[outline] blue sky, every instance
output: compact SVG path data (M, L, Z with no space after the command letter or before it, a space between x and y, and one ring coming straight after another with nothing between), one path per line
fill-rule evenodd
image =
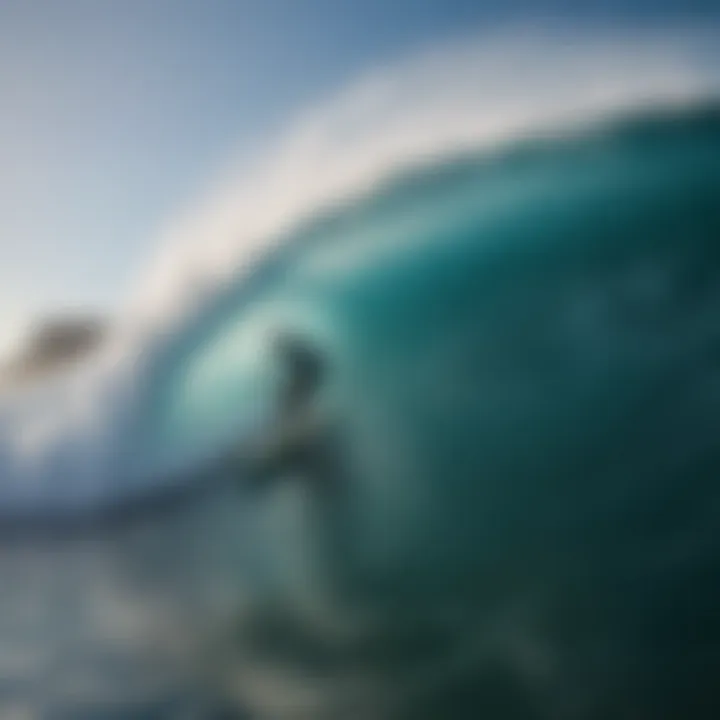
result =
M255 146L281 126L292 113L327 96L356 74L431 44L483 28L534 19L617 25L678 24L719 17L718 3L659 0L606 0L602 3L562 2L435 0L1 0L0 11L0 339L28 317L51 311L79 308L114 309L147 258L158 228L195 196L232 153Z

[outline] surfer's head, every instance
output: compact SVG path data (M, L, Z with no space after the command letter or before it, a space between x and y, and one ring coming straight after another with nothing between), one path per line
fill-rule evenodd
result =
M293 405L305 401L318 389L326 370L325 364L321 355L312 345L296 334L285 332L277 335L274 342L274 350L280 362L283 375L282 402Z

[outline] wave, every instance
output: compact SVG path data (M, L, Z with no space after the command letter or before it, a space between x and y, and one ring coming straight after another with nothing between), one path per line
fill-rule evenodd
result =
M287 325L333 345L335 353L357 353L333 317L342 294L336 282L368 264L379 267L404 248L418 254L422 237L428 248L443 240L442 226L457 226L461 236L469 223L487 224L489 209L518 201L516 184L507 180L530 137L536 144L586 142L604 152L598 138L614 137L609 120L645 113L650 127L683 108L697 108L718 95L719 75L712 48L716 39L711 32L656 31L631 34L527 29L465 40L376 71L302 117L267 152L263 151L239 173L232 167L204 202L174 221L159 240L160 251L107 343L91 359L68 374L4 396L0 403L0 514L5 518L81 516L151 495L164 496L238 437L260 432L271 411L273 370L266 353L268 335ZM695 128L697 112L666 121L671 125ZM559 165L553 161L533 182L546 184ZM555 192L567 191L559 178Z

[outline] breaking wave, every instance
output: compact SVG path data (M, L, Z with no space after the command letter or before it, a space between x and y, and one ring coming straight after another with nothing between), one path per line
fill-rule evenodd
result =
M82 514L176 488L234 440L260 431L270 409L274 371L266 352L268 334L284 326L298 329L333 347L335 353L350 352L352 342L332 315L344 292L338 280L411 247L414 253L448 239L449 227L465 233L469 222L480 228L492 211L520 190L511 180L514 154L502 154L516 142L582 135L592 126L603 126L586 137L602 153L598 138L612 119L641 113L648 122L684 107L702 105L716 96L719 85L711 33L656 31L630 35L525 29L437 48L372 73L300 118L268 151L232 166L204 201L173 221L159 241L160 250L106 344L91 359L67 374L3 396L0 408L0 513L5 517L47 517ZM528 182L550 184L559 195L567 191L552 165L545 175Z

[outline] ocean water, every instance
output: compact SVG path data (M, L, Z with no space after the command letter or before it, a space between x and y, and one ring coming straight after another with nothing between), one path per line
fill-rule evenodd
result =
M246 273L227 278L163 331L109 348L75 374L2 399L0 419L0 717L61 718L422 718L706 718L720 711L715 679L720 668L720 556L717 422L720 417L720 109L711 101L670 108L648 108L558 134L532 133L496 149L458 149L387 174L353 201L322 208L279 233ZM314 402L332 432L321 452L334 455L332 491L317 482L310 464L288 468L259 495L245 492L246 454L277 426L282 359L273 352L275 338L285 332L301 339L328 367Z
M281 484L255 509L265 586L261 608L240 623L250 636L242 642L247 697L269 717L491 717L504 718L709 717L720 708L715 686L720 633L713 611L720 596L718 535L717 344L720 255L720 116L716 106L654 114L597 128L572 138L527 140L496 154L466 154L394 179L364 201L303 226L258 272L257 291L233 287L201 321L181 373L162 387L162 421L152 423L163 439L203 454L205 441L235 434L239 398L270 391L274 358L260 353L248 377L240 372L246 347L269 348L273 334L290 328L318 351L330 368L321 401L339 430L341 494L328 497L307 477ZM305 680L293 695L297 672Z

